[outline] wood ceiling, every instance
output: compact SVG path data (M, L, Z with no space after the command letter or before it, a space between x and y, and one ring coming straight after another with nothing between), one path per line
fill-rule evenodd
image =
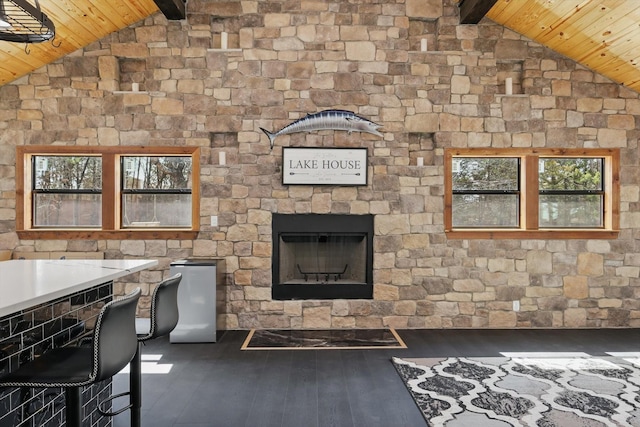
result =
M640 0L461 0L478 3L496 2L486 16L492 20L548 47L619 83L640 92ZM174 6L182 5L181 0L40 0L41 8L55 24L57 33L55 41L27 45L0 41L0 85L10 82L97 40L158 12L160 5L168 16L163 4Z
M498 0L486 16L495 22L513 30L603 75L640 93L640 1L636 0Z
M154 0L39 0L41 9L53 22L56 28L56 36L53 41L39 43L25 44L0 41L0 86L21 77L78 49L88 45L100 39L113 32L126 27L151 15L159 10ZM35 4L33 0L29 0L31 4Z

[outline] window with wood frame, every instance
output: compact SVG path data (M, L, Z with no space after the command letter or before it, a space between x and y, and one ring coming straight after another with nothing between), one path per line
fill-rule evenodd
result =
M475 238L596 239L608 239L617 237L619 230L619 149L527 149L506 148L502 149L445 149L445 229L447 237L465 239Z
M16 176L17 202L16 211L17 233L22 238L65 239L144 239L163 238L190 239L195 237L199 229L199 149L192 147L108 147L22 146L17 148Z

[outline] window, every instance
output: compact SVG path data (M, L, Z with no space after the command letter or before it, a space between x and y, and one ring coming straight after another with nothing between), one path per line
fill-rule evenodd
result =
M149 238L194 238L199 228L199 149L188 147L74 147L26 146L17 148L17 195L17 231L21 238L81 239L86 238L142 239Z
M102 185L102 171L101 158L97 156L71 156L49 155L45 156L35 155L32 158L32 177L33 227L100 227L101 223Z
M605 191L602 177L604 158L540 158L538 171L539 193L539 227L570 228L599 228L603 227Z
M446 149L445 154L445 230L449 238L616 238L619 226L619 150L600 149Z
M190 157L180 156L121 156L122 190L121 204L122 208L122 227L191 227L192 209L191 178L192 162Z
M453 193L452 218L454 227L519 227L520 183L520 163L518 158L491 158L461 157L453 159L452 169L458 172L452 172Z

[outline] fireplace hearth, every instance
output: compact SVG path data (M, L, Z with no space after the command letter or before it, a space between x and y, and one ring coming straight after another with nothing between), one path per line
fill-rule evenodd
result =
M272 225L273 237L272 280L272 298L276 300L311 299L373 299L373 215L305 214L274 214Z

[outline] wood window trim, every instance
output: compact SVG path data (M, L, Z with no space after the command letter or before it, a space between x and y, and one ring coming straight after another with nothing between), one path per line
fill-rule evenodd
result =
M120 146L116 147L76 146L18 146L16 150L16 231L20 239L62 239L71 240L94 239L132 240L147 239L195 239L199 233L200 221L200 149L196 147L178 147ZM166 228L142 229L120 228L120 201L119 166L117 158L125 155L184 155L193 157L192 180L192 226L188 229ZM101 155L103 164L103 185L102 213L103 223L101 229L70 228L36 229L31 227L32 203L31 184L31 158L35 155L84 155Z
M445 149L444 154L445 213L444 218L445 233L448 239L541 239L545 240L562 239L615 239L619 236L620 178L619 174L620 162L620 153L618 149L563 149L547 148L531 149L509 148L477 148L479 149L467 148L463 149ZM452 223L452 161L453 157L521 157L521 191L520 228L514 229L476 228L453 228ZM560 229L538 228L538 157L593 157L604 158L605 170L603 177L605 189L604 210L604 227L600 229Z

